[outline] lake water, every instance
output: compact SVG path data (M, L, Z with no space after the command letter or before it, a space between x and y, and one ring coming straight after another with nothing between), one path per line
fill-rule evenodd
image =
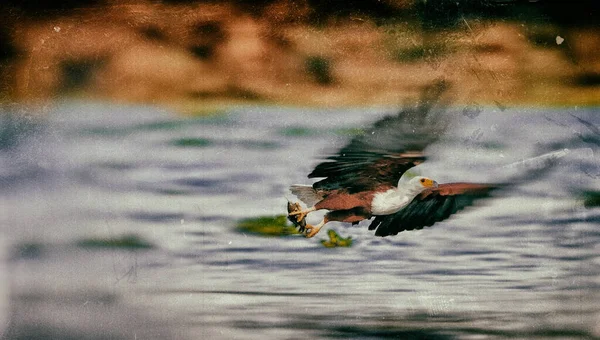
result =
M488 339L513 338L600 339L600 208L595 204L584 206L585 192L600 191L600 109L594 108L533 109L485 107L459 111L450 132L429 149L432 158L415 170L439 181L502 181L522 179L484 202L432 227L384 238L375 237L363 224L354 227L333 223L326 226L354 239L353 247L329 249L321 245L325 232L310 240L299 236L268 237L237 231L235 222L243 218L284 214L289 184L311 182L305 177L322 156L344 145L357 130L392 112L394 108L364 108L332 110L245 106L206 118L188 118L148 106L123 106L103 103L65 102L40 112L18 108L5 109L0 119L0 240L4 261L0 262L0 333L7 339L298 339L311 338ZM565 154L550 170L533 172L501 166L567 148Z

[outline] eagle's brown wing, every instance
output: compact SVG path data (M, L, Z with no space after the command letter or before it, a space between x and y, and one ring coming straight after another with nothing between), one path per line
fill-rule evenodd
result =
M404 208L398 212L390 215L376 216L369 226L369 230L377 229L374 235L381 236L395 235L402 231L419 229L433 225L435 223L446 219L458 211L473 204L475 200L489 196L491 191L499 186L485 184L463 183L450 183L441 185L437 188L429 189L420 194L410 203Z
M430 144L437 140L446 128L447 117L442 115L444 111L444 106L440 104L440 96L447 87L445 83L440 82L424 91L422 98L417 106L404 108L398 114L381 119L359 136L356 137L336 155L327 158L327 160L317 165L308 177L313 178L326 177L312 185L315 190L331 190L344 189L352 193L373 189L382 184L396 186L398 181L404 172L425 160L423 150Z

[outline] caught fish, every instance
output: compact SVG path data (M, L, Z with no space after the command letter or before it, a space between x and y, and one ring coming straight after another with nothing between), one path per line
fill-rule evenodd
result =
M300 233L304 233L306 230L306 217L302 218L299 222L297 219L295 215L289 215L289 214L294 212L301 211L302 208L298 202L294 203L288 201L287 207L288 215L288 220L293 223L293 225L297 228Z

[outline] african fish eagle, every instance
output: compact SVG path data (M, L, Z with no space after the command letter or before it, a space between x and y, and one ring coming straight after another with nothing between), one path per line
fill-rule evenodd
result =
M288 216L298 226L305 224L304 219L308 213L324 209L329 211L319 224L302 227L306 237L314 237L327 222L336 221L356 224L360 221L373 218L368 230L376 229L375 236L395 235L404 230L421 229L443 220L465 207L473 204L476 199L488 196L494 185L473 183L454 183L440 184L429 178L418 176L407 181L399 180L407 170L425 161L424 149L439 138L448 125L443 115L445 105L440 105L440 96L446 86L442 83L427 89L417 106L405 108L396 115L384 118L376 122L371 129L356 137L336 155L317 165L308 178L324 178L311 185L292 185L290 189L308 208L291 211Z

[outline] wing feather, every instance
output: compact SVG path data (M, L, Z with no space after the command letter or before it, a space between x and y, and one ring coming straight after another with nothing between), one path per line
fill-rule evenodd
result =
M345 189L351 192L358 192L372 189L382 184L395 186L404 172L425 160L423 150L430 144L437 140L446 128L443 106L440 102L440 97L447 87L446 83L440 82L425 91L421 100L417 106L405 108L395 115L384 118L378 121L361 135L356 137L336 155L331 156L321 163L309 174L309 178L325 178L312 185L316 189L331 190Z
M438 188L427 190L418 196L408 205L397 213L383 216L378 216L373 220L369 226L369 230L377 229L374 235L381 236L395 235L402 231L420 229L431 226L435 223L442 221L466 207L473 205L476 200L489 196L492 190L499 187L485 184L463 183L449 183L440 185Z
M316 191L312 186L296 184L290 187L290 191L309 207L314 205L318 202L323 199L326 193L322 191Z

